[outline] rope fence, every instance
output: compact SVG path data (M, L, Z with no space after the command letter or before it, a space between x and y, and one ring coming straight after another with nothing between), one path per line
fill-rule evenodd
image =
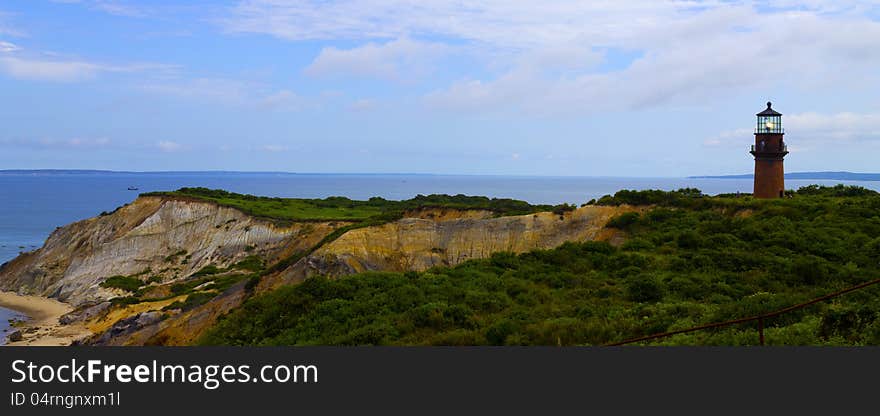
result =
M784 308L763 314L728 321L706 324L685 329L654 334L607 344L604 346L618 346L667 337L675 335L716 328L757 321L758 325L759 344L763 346L765 342L764 333L764 320L771 318L821 302L855 291L869 287L880 283L880 279L876 279L816 298L809 301Z

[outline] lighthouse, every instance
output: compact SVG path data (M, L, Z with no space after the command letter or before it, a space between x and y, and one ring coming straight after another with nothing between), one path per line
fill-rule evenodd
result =
M784 196L784 176L783 159L788 154L787 147L783 139L784 131L781 120L782 114L772 109L772 103L767 101L767 108L761 112L757 113L757 126L755 130L755 144L751 146L751 153L754 157L755 162L753 195L757 198L780 198Z

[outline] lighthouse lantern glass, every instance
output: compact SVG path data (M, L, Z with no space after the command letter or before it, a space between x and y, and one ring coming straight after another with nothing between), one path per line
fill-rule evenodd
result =
M775 115L769 115L765 116L758 116L757 133L782 133L781 116Z

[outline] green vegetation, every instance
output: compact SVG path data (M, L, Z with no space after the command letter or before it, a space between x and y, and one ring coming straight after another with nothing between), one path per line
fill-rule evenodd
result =
M115 288L133 292L137 291L140 287L144 285L144 282L135 277L118 275L109 277L99 285L102 287L107 288Z
M399 219L406 210L432 207L445 208L489 210L500 216L507 215L521 215L544 211L554 211L563 212L574 208L565 204L556 206L546 205L532 205L523 201L475 196L455 195L419 195L409 200L395 201L374 197L366 201L357 201L342 197L331 197L319 199L276 198L254 196L204 188L182 188L176 191L144 193L143 196L169 196L210 201L225 206L233 207L253 216L284 221L344 221L382 223Z
M627 242L619 248L601 242L569 243L555 249L522 254L498 253L487 259L470 261L453 268L436 268L417 273L367 273L331 280L319 276L251 299L224 318L200 342L204 344L258 345L338 345L363 344L432 345L594 345L760 314L803 302L880 276L880 195L860 187L804 187L783 200L762 200L731 195L708 197L697 190L622 192L599 199L599 204L649 204L655 206L642 215L627 214L612 220L610 225L627 231ZM880 287L875 286L766 320L765 336L768 344L823 345L880 345ZM651 345L753 345L758 342L755 323L678 335L654 341Z
M606 225L607 227L616 228L624 230L628 229L632 225L636 223L640 219L640 214L636 212L631 212L622 214L611 219Z
M113 298L111 302L118 305L126 305L135 304L147 301L158 301L184 295L188 295L184 302L177 301L165 307L164 310L177 309L188 310L203 304L242 280L257 279L265 270L264 261L258 256L252 255L227 268L220 268L213 264L209 264L182 281L170 285L170 295L161 297L145 297L153 287L145 285L152 283L160 283L160 276L151 276L144 282L138 276L149 274L151 270L146 270L136 275L128 276L114 276L101 283L101 287L111 287L123 289L133 293L129 296ZM168 257L175 257L185 254L184 250Z
M220 276L209 275L187 280L183 282L173 284L170 288L171 292L174 296L193 293L197 287L204 285L201 289L199 290L210 290L218 293L224 291L236 283L253 276L253 274L232 273ZM207 286L206 283L211 283Z
M135 292L140 288L149 282L154 281L154 277L148 278L146 283L141 277L150 273L151 269L146 269L138 273L126 276L119 275L108 277L105 281L101 282L100 286L106 288L115 288L125 290L131 292Z
M232 269L243 270L254 272L260 271L264 269L264 263L260 256L252 255L247 257L233 266Z

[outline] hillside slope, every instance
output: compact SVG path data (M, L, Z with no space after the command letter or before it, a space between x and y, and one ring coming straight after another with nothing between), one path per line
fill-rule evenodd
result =
M212 345L603 345L678 331L684 332L639 343L677 345L880 345L880 227L880 194L863 188L807 186L791 193L789 198L760 201L749 196L707 196L692 188L675 191L624 191L599 199L598 204L613 207L650 204L652 208L642 213L630 212L612 218L605 226L626 231L626 241L619 246L595 241L563 244L555 248L519 254L500 253L448 267L434 267L423 272L367 272L335 279L316 277L250 298L237 310L222 318L199 342ZM757 321L741 319L764 315L760 340ZM368 241L382 236L369 231Z
M454 265L470 259L485 258L499 251L524 252L538 248L551 248L568 241L605 240L616 237L612 230L603 229L609 218L635 208L588 206L548 212L501 216L490 208L408 207L397 219L378 221L363 218L350 221L297 219L286 218L282 221L244 213L244 208L229 206L219 202L178 195L146 195L113 212L55 229L42 248L22 255L0 268L0 289L57 298L78 308L64 320L84 324L96 334L83 342L104 345L190 345L221 316L236 308L255 291L261 293L317 275L339 276L366 271L421 271L437 265ZM534 209L517 202L516 210ZM435 202L434 196L421 198Z

